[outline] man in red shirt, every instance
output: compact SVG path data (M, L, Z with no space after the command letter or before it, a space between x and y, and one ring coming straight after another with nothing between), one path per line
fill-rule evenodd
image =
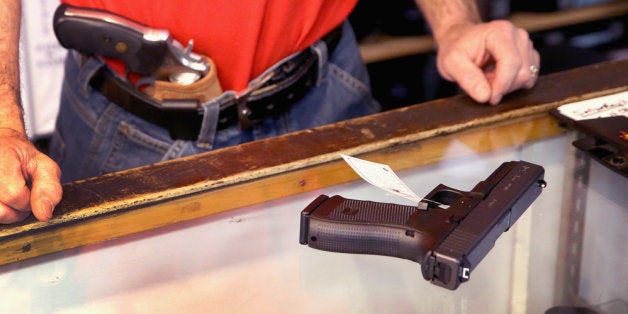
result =
M215 62L224 94L200 105L202 115L176 125L159 117L147 116L135 107L115 103L101 86L102 78L123 77L125 67L118 62L71 53L66 64L66 83L55 138L61 142L52 145L51 153L62 166L65 181L117 170L292 131L374 112L378 108L368 89L368 78L353 36L345 20L357 1L316 0L311 1L273 0L230 1L226 0L177 2L148 0L126 1L92 1L66 0L68 4L108 10L155 28L168 29L176 40L186 43L193 38L195 52L208 56ZM474 0L416 0L430 25L438 47L438 69L444 78L458 83L477 102L497 104L507 92L534 86L540 60L525 31L517 28L507 21L481 23ZM17 58L20 6L20 0L3 0L0 9L0 22L6 34L0 42L0 100L0 177L3 183L0 187L0 223L20 221L32 212L39 220L48 220L61 197L61 173L56 163L35 149L26 137L20 108ZM267 96L261 91L259 101L249 96L242 108L238 102L235 123L223 119L226 115L221 108L228 107L247 86L260 81L269 71L283 78L272 82L281 92ZM290 91L305 75L313 72L313 81L308 79L306 94L293 95ZM253 125L244 129L237 122L260 108L262 112ZM194 138L179 137L176 133L182 124L196 124ZM133 104L151 102L131 94ZM78 153L63 151L61 147L87 151ZM288 105L274 106L277 98Z

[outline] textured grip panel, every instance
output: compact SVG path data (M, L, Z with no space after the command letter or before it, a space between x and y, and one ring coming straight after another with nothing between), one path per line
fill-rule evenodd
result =
M311 227L316 229L316 235L312 236L309 241L310 246L319 249L328 251L361 254L371 254L391 256L400 256L400 231L384 227L374 226L343 225L321 222L318 223L312 223Z
M385 203L347 199L334 195L312 211L308 219L307 239L303 241L313 248L328 251L361 254L370 254L391 256L418 261L422 260L427 249L431 249L434 241L431 236L425 234L408 223L411 217L420 212L416 207Z
M393 225L404 225L412 214L417 211L417 207L385 203L380 203L368 201L364 201L349 199L342 199L344 200L330 212L327 216L330 220L348 222L376 222L384 225L388 224Z

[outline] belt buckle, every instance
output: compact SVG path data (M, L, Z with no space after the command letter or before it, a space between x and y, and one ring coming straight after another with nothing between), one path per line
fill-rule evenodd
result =
M248 129L257 123L259 121L250 119L252 114L252 110L247 105L247 101L250 95L257 90L262 87L272 79L276 75L275 71L269 71L251 82L246 88L240 91L235 94L235 102L237 107L238 115L238 119L240 127L245 130Z

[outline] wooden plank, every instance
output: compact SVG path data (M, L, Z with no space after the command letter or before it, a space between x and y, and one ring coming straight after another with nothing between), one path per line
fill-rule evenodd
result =
M0 227L0 265L93 243L237 208L349 181L358 178L339 160L339 153L362 155L372 160L388 163L397 169L409 168L443 159L459 153L448 151L450 140L462 141L478 152L526 142L558 134L560 130L546 112L563 103L604 95L628 89L628 60L610 63L605 63L541 77L536 89L516 93L507 97L501 106L477 105L465 95L439 100L260 141L66 184L64 188L64 197L50 222L40 222L30 219L18 224Z
M554 12L539 13L529 12L516 12L509 18L513 23L531 32L539 32L602 20L606 19L622 17L628 14L628 2L623 0L586 6L577 8Z
M361 56L365 63L374 63L413 55L429 53L435 51L435 43L431 35L411 36L397 36L375 35L369 38L365 41L360 42L359 48Z
M277 199L299 193L348 182L358 179L357 175L343 161L337 160L319 165L234 184L225 188L210 189L204 192L192 194L166 201L118 210L94 219L78 219L73 223L58 226L52 230L48 230L24 232L14 237L7 237L0 242L0 264L5 264L62 250L90 244L205 216L266 201ZM414 167L450 158L462 156L472 151L477 153L523 143L563 132L554 120L545 114L531 120L527 119L513 124L468 130L459 134L429 139L424 141L405 144L361 155L369 160L390 164L397 170ZM451 141L459 141L467 145L464 149L452 150ZM533 132L521 133L522 128ZM492 140L482 141L477 138L489 138Z
M628 1L617 1L606 3L571 9L554 12L535 13L525 12L514 12L509 19L516 25L525 29L530 32L539 32L596 21L624 16L628 13ZM416 36L393 36L378 35L369 38L360 44L360 49L363 60L367 63L373 63L408 56L432 52L435 48L435 43L430 35Z

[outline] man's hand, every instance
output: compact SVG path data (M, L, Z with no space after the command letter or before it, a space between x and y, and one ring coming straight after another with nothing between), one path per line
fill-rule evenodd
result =
M50 219L55 206L59 203L62 195L62 190L60 182L60 170L56 163L36 149L26 136L20 103L18 54L19 40L19 30L21 14L21 0L2 0L0 4L0 27L3 31L3 35L0 39L0 188L0 222L5 224L19 221L25 219L32 211L36 218L44 221Z
M44 154L38 151L30 141L18 132L10 129L0 129L0 223L6 224L20 221L28 217L31 211L37 219L44 221L51 219L54 207L61 200L62 192L60 181L61 172L57 164Z
M531 89L536 82L540 60L539 54L534 48L528 34L525 30L515 27L512 23L503 20L483 23L451 27L448 32L440 37L438 41L438 54L437 63L439 72L445 79L456 82L471 97L475 100L482 103L488 102L494 105L500 102L504 95L518 89Z

